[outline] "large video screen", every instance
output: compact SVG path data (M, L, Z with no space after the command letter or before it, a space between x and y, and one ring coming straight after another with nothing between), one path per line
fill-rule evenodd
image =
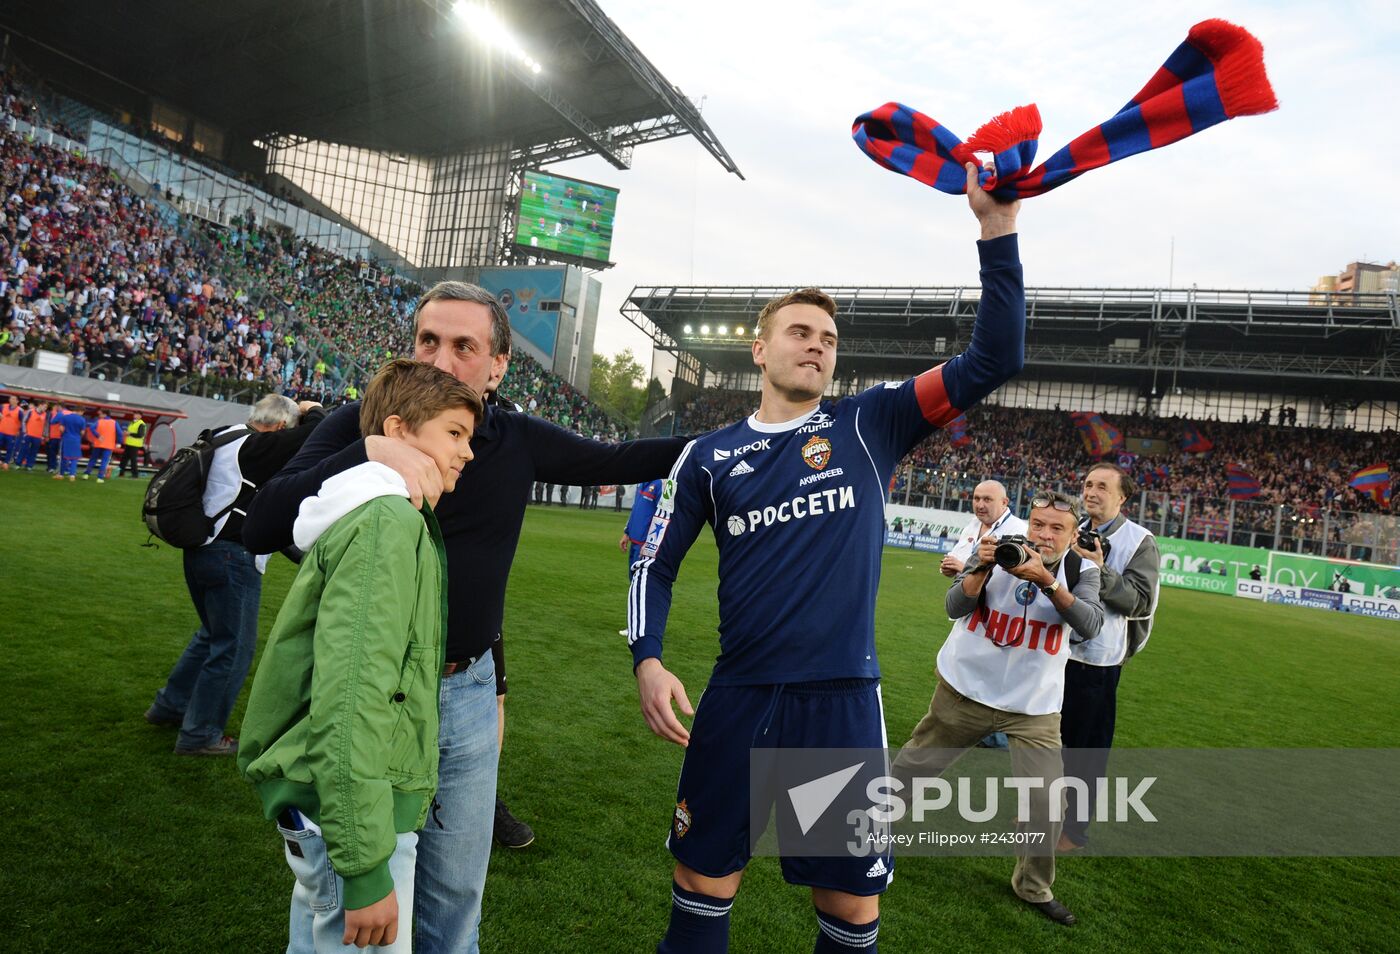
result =
M609 261L618 190L600 185L526 169L522 178L516 240L520 246L555 252L602 263Z

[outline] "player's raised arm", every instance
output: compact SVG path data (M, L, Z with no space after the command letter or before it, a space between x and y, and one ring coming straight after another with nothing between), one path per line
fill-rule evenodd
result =
M975 165L967 164L969 204L980 225L979 253L981 293L970 343L964 352L906 381L871 390L863 399L879 405L877 430L887 453L897 460L937 428L943 427L1023 370L1026 313L1024 285L1015 227L1020 201L1001 202L979 187Z
M975 164L966 165L969 204L980 225L979 258L982 290L970 344L962 354L918 376L915 384L919 402L928 422L941 427L1020 372L1024 364L1025 292L1016 234L1020 201L1002 202L980 188Z

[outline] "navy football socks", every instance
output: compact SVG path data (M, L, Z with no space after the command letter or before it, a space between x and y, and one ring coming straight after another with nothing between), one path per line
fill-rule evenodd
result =
M879 917L869 923L858 925L849 923L817 909L817 919L820 928L814 949L814 954L877 954L877 942L879 923Z
M660 954L723 954L727 953L730 913L734 898L723 899L687 891L673 882L673 903L668 931L656 950Z

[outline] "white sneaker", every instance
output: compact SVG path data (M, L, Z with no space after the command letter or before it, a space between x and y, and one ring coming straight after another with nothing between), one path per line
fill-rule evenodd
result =
M628 630L625 628L618 630L618 635L622 636L626 636L628 634Z

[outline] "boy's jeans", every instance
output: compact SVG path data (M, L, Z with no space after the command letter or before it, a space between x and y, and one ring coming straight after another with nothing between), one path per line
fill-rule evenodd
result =
M319 833L309 830L292 831L278 823L277 829L284 842L284 855L296 878L291 900L287 954L343 954L347 951L383 952L387 954L410 954L412 947L412 922L417 833L402 833L397 836L397 846L389 861L399 913L396 941L393 945L362 948L346 947L342 942L345 926L343 899L344 882L331 865L324 840ZM300 857L292 851L296 844Z

